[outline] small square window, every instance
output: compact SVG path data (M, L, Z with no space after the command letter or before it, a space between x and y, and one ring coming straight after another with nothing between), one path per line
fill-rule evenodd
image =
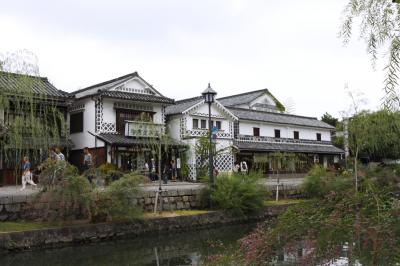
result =
M216 126L218 130L221 130L222 126L222 125L221 121L216 121Z
M260 136L260 128L254 127L253 128L253 136Z
M275 138L280 138L281 137L280 132L280 130L279 129L275 129L274 131L275 135Z
M294 137L293 138L298 140L299 138L299 131L294 131L293 134L294 132Z
M317 141L321 141L321 133L317 133L316 135Z
M201 123L201 128L203 129L207 128L206 124L206 120L203 120L202 118Z
M198 119L193 119L193 128L196 129L199 127L198 122L199 122Z

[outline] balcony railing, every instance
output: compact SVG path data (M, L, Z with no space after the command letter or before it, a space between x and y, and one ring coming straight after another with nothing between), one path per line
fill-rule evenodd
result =
M209 133L208 129L203 129L199 128L197 129L193 128L195 129L187 130L185 132L184 137L189 137L187 138L195 137L199 137L207 135ZM231 133L223 131L224 130L218 130L216 136L217 134L217 138L222 139L229 139L233 138L233 135Z
M157 124L150 122L130 121L126 121L125 126L125 136L134 137L158 137L164 134L164 125L162 124Z
M300 139L282 138L278 138L263 136L242 135L238 135L236 139L236 140L240 141L253 142L257 142L278 143L283 143L304 144L312 144L327 145L331 145L333 144L329 141L321 141L304 139Z

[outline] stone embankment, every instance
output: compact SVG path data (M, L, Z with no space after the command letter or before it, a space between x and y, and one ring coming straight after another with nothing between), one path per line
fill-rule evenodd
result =
M125 238L133 238L141 235L154 234L163 234L175 232L182 232L190 230L195 230L233 224L241 224L261 221L275 217L286 209L288 205L266 207L261 213L252 216L244 217L233 216L223 212L212 212L195 215L181 216L162 218L149 218L145 219L121 222L90 224L84 224L58 228L43 229L19 232L0 233L0 253L37 248L50 248L78 244L82 244L110 240Z
M53 202L47 202L42 199L39 201L35 201L36 194L30 195L11 195L0 197L0 221L32 220L36 220L43 217L43 210L48 211L48 206L53 206L58 207L57 203ZM174 188L162 191L162 207L165 211L199 209L200 205L202 187L196 188ZM153 211L155 206L157 192L153 190L149 191L142 191L137 197L132 199L132 203L142 206L144 211ZM158 209L160 208L160 204L158 204Z

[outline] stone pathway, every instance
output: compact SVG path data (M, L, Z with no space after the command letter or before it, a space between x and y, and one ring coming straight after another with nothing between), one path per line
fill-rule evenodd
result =
M0 187L0 198L7 197L14 197L12 196L20 197L24 197L32 195L39 191L35 189L28 185L24 191L20 191L21 186L15 187L17 186L12 186ZM206 185L202 183L180 182L168 182L168 184L162 184L162 190L177 190L200 189ZM280 179L280 183L284 186L292 187L296 187L300 186L303 182L305 178L284 178ZM159 183L157 182L150 183L144 184L140 186L144 191L157 191L159 188ZM261 180L263 184L270 188L276 186L277 180L268 178Z

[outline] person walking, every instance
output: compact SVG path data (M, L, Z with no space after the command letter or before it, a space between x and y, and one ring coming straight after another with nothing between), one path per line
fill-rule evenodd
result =
M22 188L19 190L21 191L25 190L27 182L35 187L37 186L33 181L32 179L31 164L28 157L26 156L25 155L23 159L22 176Z
M176 160L171 160L171 178L173 182L176 182L177 180L177 167L175 161Z
M150 166L151 168L150 172L151 180L152 182L156 181L156 165L154 157L153 159L152 157Z
M56 155L55 157L56 161L65 161L65 157L63 153L61 151L59 147L56 147L55 150Z
M247 163L246 161L242 161L240 165L240 169L242 174L248 174L248 168Z
M171 170L171 165L170 163L166 163L164 167L163 176L163 180L164 184L167 184L168 183L168 179L172 178L171 177L172 169Z
M93 158L91 153L90 152L88 147L85 147L84 150L83 168L83 171L87 174L87 178L90 183L92 183L93 176L91 174L89 170L92 168L93 164Z

